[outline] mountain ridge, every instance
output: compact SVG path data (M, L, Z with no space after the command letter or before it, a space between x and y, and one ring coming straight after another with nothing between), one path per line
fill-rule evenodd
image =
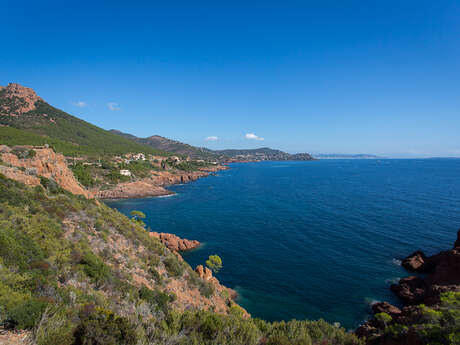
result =
M315 160L310 154L306 153L289 154L280 150L264 147L253 149L233 149L213 150L203 147L197 147L157 135L153 135L145 138L140 138L128 133L125 133L118 130L112 129L111 132L130 139L134 141L148 145L156 149L162 149L169 152L190 157L196 159L213 159L219 162L246 161L275 160Z

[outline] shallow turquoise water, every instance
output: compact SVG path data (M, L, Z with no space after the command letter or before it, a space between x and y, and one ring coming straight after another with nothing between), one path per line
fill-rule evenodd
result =
M451 247L460 224L460 160L427 159L423 160L330 160L306 162L272 162L233 164L232 169L195 182L169 188L179 194L169 197L116 201L107 203L126 214L134 209L146 212L148 225L155 231L172 233L205 243L200 249L188 253L183 256L193 267L204 262L211 253L221 255L225 267L217 276L227 286L236 288L240 295L239 303L254 316L269 320L308 319L323 318L332 322L338 321L348 328L355 327L368 316L370 302L380 300L387 300L397 303L388 288L392 281L407 274L398 264L398 260L419 248L430 254Z

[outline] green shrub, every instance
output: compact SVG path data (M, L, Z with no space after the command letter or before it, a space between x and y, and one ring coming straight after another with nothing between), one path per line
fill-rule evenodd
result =
M64 191L57 183L57 182L51 179L46 178L42 176L40 176L40 182L43 187L50 193L52 194L56 194L63 193Z
M167 271L170 276L175 277L179 277L183 275L184 269L183 265L179 262L177 258L173 257L168 257L168 258L164 260L164 264Z
M55 345L74 344L75 339L73 335L75 328L71 318L72 314L68 313L67 309L62 305L59 306L52 309L55 309L51 312L48 310L44 313L35 331L35 338L38 345Z
M111 272L110 267L105 264L99 257L95 255L91 252L87 252L82 256L80 263L82 265L84 272L98 284L100 284L106 280L111 276Z
M91 173L89 167L82 164L83 163L78 163L71 167L73 168L72 169L73 173L76 178L83 186L88 187L93 187L95 184L95 182L91 175Z
M208 298L212 296L214 293L214 286L210 283L202 281L201 281L199 285L199 290L201 295Z
M144 300L153 305L155 305L160 309L165 311L168 309L168 305L169 303L174 301L176 297L175 296L171 296L157 289L154 291L144 286L139 290L139 297Z
M35 298L31 298L20 304L9 313L9 317L17 324L17 328L22 329L29 329L33 328L45 310L48 303L42 300Z
M210 255L208 259L207 261L206 259L206 266L210 269L215 273L218 273L222 268L222 262L221 258L217 255Z
M137 338L134 325L127 319L123 317L117 316L112 312L107 310L99 309L87 315L84 315L80 323L77 327L74 333L75 340L74 345L133 345L137 344Z

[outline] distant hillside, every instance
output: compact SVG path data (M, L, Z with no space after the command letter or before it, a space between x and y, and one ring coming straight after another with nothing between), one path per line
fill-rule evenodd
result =
M382 157L370 154L314 154L313 156L318 159L381 159Z
M179 155L187 156L193 159L218 160L218 156L212 151L208 149L204 148L195 147L181 142L169 139L158 135L154 135L146 138L140 138L133 135L116 130L109 130L113 133L124 137L134 141L142 144L147 145L155 149L170 152Z
M149 146L140 144L119 136L68 114L48 104L31 89L17 84L10 84L5 87L0 87L0 143L8 145L37 145L50 144L59 152L69 155L118 155L130 152L141 152L161 155L166 154Z
M197 147L177 141L166 138L156 135L145 138L141 138L116 130L111 130L111 132L140 143L148 145L156 149L167 151L179 155L188 156L194 159L213 160L221 162L242 161L278 160L313 160L314 158L308 153L291 154L281 151L265 147L256 149L238 149L212 150L205 148Z

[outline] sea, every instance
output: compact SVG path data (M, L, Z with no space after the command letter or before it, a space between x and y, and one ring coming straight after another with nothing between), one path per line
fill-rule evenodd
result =
M319 160L315 161L238 163L230 164L230 169L191 183L168 187L177 194L171 196L106 202L127 216L134 209L146 213L146 225L154 231L173 233L181 237L199 240L203 246L182 256L193 267L204 264L209 255L216 254L222 258L223 266L217 277L223 284L236 290L239 294L238 301L252 316L271 321L297 319L324 319L330 322L338 322L347 329L353 329L369 317L371 304L381 300L399 304L389 289L390 285L408 274L400 265L403 258L419 248L429 254L451 248L460 225L460 159L381 159L377 160Z

